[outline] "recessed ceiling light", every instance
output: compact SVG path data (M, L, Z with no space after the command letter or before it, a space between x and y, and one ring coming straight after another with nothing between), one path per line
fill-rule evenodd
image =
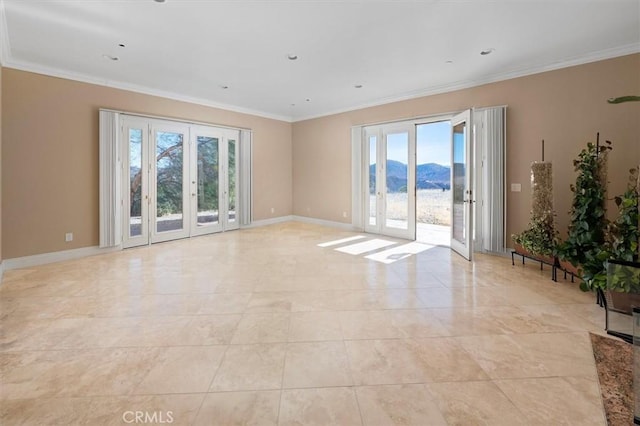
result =
M293 61L298 59L298 56L295 54L288 54L287 57L289 60Z
M123 48L125 47L125 44L121 43L117 45L120 47Z
M230 87L226 85L220 85L220 88L223 89L227 89Z
M154 0L155 2L159 3L163 3L167 0Z
M104 54L101 56L105 59L108 59L114 61L118 61L119 59L118 57L105 54Z
M310 98L306 98L305 100L306 102L310 102Z
M296 105L295 103L291 103L290 106L293 107Z
M354 84L354 88L359 89L363 87L364 86L360 84L356 84L355 86Z
M488 48L488 49L483 50L479 53L484 56L485 56L490 54L496 49L492 48Z
M453 61L452 60L448 60L444 62L448 64L453 64Z

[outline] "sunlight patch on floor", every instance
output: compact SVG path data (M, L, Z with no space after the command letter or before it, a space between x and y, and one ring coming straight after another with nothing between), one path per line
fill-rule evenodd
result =
M381 262L387 264L393 263L397 261L436 247L433 245L432 245L413 242L406 244L366 256L365 258Z
M349 254L356 255L362 254L367 252L376 250L393 245L397 244L396 242L380 239L374 239L367 241L346 246L334 250Z
M337 245L365 238L365 236L353 236L355 237L343 238L345 239L336 240L324 243L318 244L318 247L328 247Z

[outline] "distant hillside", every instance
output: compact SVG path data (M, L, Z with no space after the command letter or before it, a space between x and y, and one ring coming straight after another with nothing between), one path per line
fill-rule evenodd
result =
M417 166L417 180L422 180L438 182L450 182L450 167L434 163L425 163Z
M450 167L432 163L417 165L416 185L418 189L450 189ZM406 192L407 188L407 182L406 178L407 172L407 165L397 161L387 160L387 186L391 192ZM376 170L376 165L370 165L370 179L374 178Z

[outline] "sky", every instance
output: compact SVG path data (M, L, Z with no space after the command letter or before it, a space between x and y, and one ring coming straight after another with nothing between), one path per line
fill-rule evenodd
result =
M441 121L417 126L417 147L416 151L417 161L417 165L428 163L435 163L447 166L451 166L451 126L450 121ZM407 163L407 141L408 137L406 133L388 134L388 140L387 151L388 159ZM371 164L375 163L375 154L372 152Z

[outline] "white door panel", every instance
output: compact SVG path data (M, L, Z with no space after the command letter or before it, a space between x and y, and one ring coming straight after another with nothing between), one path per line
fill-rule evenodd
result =
M151 141L149 145L150 171L150 211L151 243L189 237L189 215L190 211L189 198L189 126L185 124L160 121L155 120L151 124Z
M472 181L473 173L471 133L471 111L468 110L452 118L452 180L452 207L451 248L470 261L473 253L472 215L474 198L472 191Z
M365 129L364 138L364 168L366 176L364 180L365 205L365 231L407 239L415 240L415 127L411 124L372 126Z
M122 201L123 215L123 247L127 248L142 245L149 244L148 213L149 205L148 164L148 150L149 124L147 120L131 117L124 117L122 123L122 148L123 186L122 191L123 197Z
M194 126L191 130L191 188L190 192L191 202L191 235L200 235L222 231L222 227L220 197L223 187L221 180L222 173L221 168L221 148L223 144L223 136L221 131L206 126Z

